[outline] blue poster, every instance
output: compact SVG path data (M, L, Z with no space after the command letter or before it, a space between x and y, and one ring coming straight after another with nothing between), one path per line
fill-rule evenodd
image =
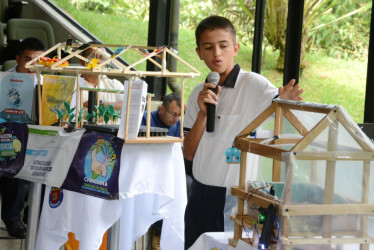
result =
M28 128L26 124L17 123L13 122L5 122L0 124L0 174L8 177L12 177L18 173L24 165L25 155L28 137Z
M31 123L31 117L33 97L34 83L34 75L30 74L23 73L7 72L0 72L0 117L8 121L27 123Z
M118 182L120 166L121 152L124 141L118 137L94 131L85 131L81 139L66 178L61 188L106 199L118 199Z

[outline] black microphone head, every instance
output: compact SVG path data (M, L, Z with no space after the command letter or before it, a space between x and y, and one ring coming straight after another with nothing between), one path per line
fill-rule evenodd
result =
M212 71L212 72L209 73L207 77L207 79L208 83L212 83L216 85L217 85L220 79L219 73L217 72Z

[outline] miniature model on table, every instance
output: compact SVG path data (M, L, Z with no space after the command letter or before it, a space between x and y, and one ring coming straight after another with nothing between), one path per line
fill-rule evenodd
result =
M266 217L270 220L270 227L267 232L258 230L261 235L259 242L255 240L256 232L252 239L244 239L252 245L256 244L266 250L272 243L281 245L281 249L291 249L296 248L307 249L323 245L325 249L331 249L334 244L337 248L360 249L368 249L374 246L374 229L371 216L374 206L373 202L374 194L371 188L374 184L374 179L371 174L374 170L373 144L350 117L343 107L323 104L296 102L281 100L277 100L236 136L234 144L243 153L240 168L239 186L231 187L232 194L238 197L238 210L234 217L235 225L234 238L229 243L236 246L238 239L242 239L243 228L249 228L260 229L258 221L258 213L255 208L261 207L265 209L272 204L277 212L277 216ZM272 179L274 187L279 187L278 201L265 196L261 189L251 187L253 183L246 182L245 178L248 167L253 168L272 169ZM265 162L265 158L273 159L273 163L282 162L284 169L278 168L271 164L265 166L255 165L246 166L246 157L247 152L261 156L260 162ZM255 132L272 132L262 138L251 136ZM268 240L262 241L262 234L267 234ZM263 182L259 187L267 185ZM248 211L255 212L248 215Z
M182 109L181 116L181 120L183 123L183 115L184 103L183 99L184 91L184 86L186 78L192 78L200 74L197 70L177 55L176 51L166 46L158 47L127 45L89 44L73 43L71 45L60 43L49 49L46 53L56 50L59 60L48 67L44 65L32 65L36 60L29 62L26 66L40 74L41 71L47 71L65 73L75 73L80 76L82 74L123 76L128 79L128 88L124 91L132 94L132 85L134 78L147 76L158 77L172 77L181 78L182 91L181 96ZM128 138L129 113L130 105L127 105L126 111L126 115L121 118L125 120L125 130L124 135L125 143L160 143L181 142L183 138L169 137L139 137L135 139ZM85 50L94 49L96 53L99 48L106 48L117 47L116 52L108 58L101 61L94 61L81 55ZM166 60L167 56L171 56L177 59L179 63L186 65L190 72L171 72L166 67ZM129 65L126 65L116 58L123 55L129 51L136 51L140 53L142 58ZM154 63L159 69L159 71L136 71L135 67L148 61ZM65 67L60 67L60 65L73 58L77 58L84 61L87 66L81 66L69 65ZM96 92L120 92L123 90L108 89L97 89ZM68 52L68 55L61 59L62 51ZM79 109L75 109L75 117L79 117ZM131 95L128 95L127 102L131 104ZM161 59L161 63L158 63L154 58ZM83 108L83 106L79 102L76 106ZM91 89L85 88L81 89L92 91ZM77 92L81 92L79 86ZM76 123L76 129L80 124ZM142 51L148 51L146 54ZM180 137L183 137L182 132ZM112 67L114 65L117 67Z
M166 47L156 48L149 47L144 49L149 50L149 54L145 55L143 62L150 59L154 56L160 57L163 64L159 64L160 68L160 71L149 72L135 71L131 69L138 63L136 62L128 66L120 64L120 68L108 67L102 67L106 63L105 61L98 65L94 65L90 68L79 66L70 65L66 67L58 68L58 62L54 65L47 68L41 66L40 68L34 67L34 69L38 71L45 70L54 72L71 73L77 73L77 75L86 74L105 74L105 75L125 76L129 79L129 89L125 88L125 92L132 93L132 81L134 77L147 76L147 75L159 77L177 77L182 78L181 82L183 87L185 78L191 78L199 74L198 71L193 70L193 72L171 72L166 69L166 64L165 62L167 54L174 53L170 56L176 56L176 54ZM170 141L171 136L165 136L165 140L152 140L152 138L144 140L131 140L125 139L125 143L128 143L127 148L130 150L135 147L136 151L129 153L126 159L129 157L133 157L137 159L141 159L138 154L144 155L136 148L143 147L138 145L131 145L131 143L149 143L146 148L152 148L157 147L156 150L162 148L173 146L173 152L171 156L166 153L167 157L162 156L160 163L151 162L153 164L140 164L143 166L147 166L152 167L152 171L160 175L165 176L163 172L157 171L156 166L160 165L181 166L182 161L180 148L180 144L175 142L181 142L182 139L173 137ZM165 246L172 244L178 244L178 247L171 247L174 249L182 249L183 243L183 213L185 205L185 187L183 183L178 181L177 186L183 193L175 193L178 195L167 201L167 205L175 203L179 211L177 216L173 216L172 220L177 222L177 229L173 224L167 223L164 224L163 232L173 231L177 230L178 234L176 238L170 239L170 233L166 233L167 235L162 238L166 241ZM73 57L76 57L88 63L87 58L82 57L81 54L84 50L93 47L107 47L107 45L102 45L94 44L87 47L83 46L77 46L70 51L72 53L60 60L68 60ZM134 236L130 235L132 232L126 233L126 237L122 237L127 243L132 240L134 240ZM183 178L183 173L179 167L174 169L175 171L168 171L168 173L174 172ZM133 46L125 46L124 53L128 49L133 49L137 50L141 46ZM82 238L81 242L81 246L95 243L91 240L85 242ZM156 208L156 206L151 206L136 210L135 212ZM64 45L58 44L60 45L56 45L55 49L64 49ZM160 216L161 212L157 218L158 221L161 217L166 220L170 219L167 215L164 217ZM166 143L165 145L155 146L153 142L160 143ZM183 119L183 105L181 105L181 115ZM132 170L139 170L139 168L133 166ZM131 159L125 162L133 163L134 161ZM168 185L174 183L167 181L165 181ZM113 55L109 60L114 61ZM154 156L155 154L153 149L151 153ZM125 223L129 223L129 221L124 219ZM162 180L162 178L156 178L154 179ZM91 222L97 224L96 220ZM153 212L151 216L156 216ZM135 226L139 229L139 224ZM167 150L163 153L172 151ZM153 159L150 157L143 157L146 158ZM165 209L166 205L161 208ZM128 117L126 117L126 121L128 121ZM167 191L171 188L167 187ZM133 199L129 199L130 203ZM139 218L139 216L135 216L135 218ZM150 226L150 223L145 226ZM155 155L161 155L159 153ZM169 161L172 164L168 164ZM130 169L125 166L126 169ZM141 178L144 178L143 174ZM153 189L151 195L154 192ZM129 245L125 246L129 248Z

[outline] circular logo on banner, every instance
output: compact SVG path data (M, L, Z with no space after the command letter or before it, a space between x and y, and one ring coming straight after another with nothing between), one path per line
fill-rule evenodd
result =
M55 208L59 206L61 203L63 199L63 190L61 188L51 187L50 193L49 196L49 204L51 208Z
M107 182L111 176L113 169L115 163L116 155L112 146L111 143L103 139L99 139L90 149L87 154L85 160L85 174L87 178L94 180L98 183Z

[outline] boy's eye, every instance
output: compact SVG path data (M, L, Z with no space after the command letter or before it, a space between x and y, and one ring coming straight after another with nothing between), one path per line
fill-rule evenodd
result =
M228 47L228 44L224 43L225 44L220 44L221 49L222 48L224 48Z
M216 45L207 44L203 45L204 50L210 50L214 48L215 46L218 50L218 48L223 49L227 48L229 45L229 43L225 42L221 43L220 43Z

